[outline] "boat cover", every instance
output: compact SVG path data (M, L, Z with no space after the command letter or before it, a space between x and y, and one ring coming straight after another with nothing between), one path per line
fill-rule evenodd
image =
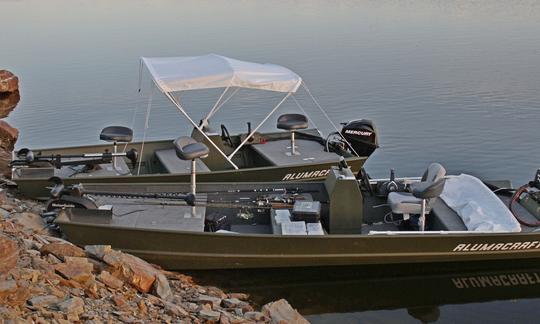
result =
M301 84L302 80L296 73L282 66L271 64L261 64L242 61L214 54L201 56L183 57L142 57L141 59L150 72L155 83L160 90L165 93L188 90L218 88L237 87L283 92L296 92Z
M462 219L465 225L469 231L496 232L521 232L521 226L503 202L479 179L470 175L464 174L447 178L443 192L440 196L448 206L456 212Z

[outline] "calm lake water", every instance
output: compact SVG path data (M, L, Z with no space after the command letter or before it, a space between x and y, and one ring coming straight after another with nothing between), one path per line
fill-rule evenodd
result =
M303 77L313 93L335 122L361 118L373 119L379 130L381 147L368 161L366 169L373 177L387 176L389 167L395 168L398 176L418 176L431 161L439 161L452 173L464 172L492 179L511 179L517 185L529 180L539 166L538 130L540 106L540 3L536 1L419 1L290 1L56 0L0 0L2 28L0 35L0 67L9 69L20 76L22 100L7 121L21 130L18 147L43 147L97 143L100 128L112 124L133 125L138 139L143 137L145 107L150 81L143 77L143 96L138 94L138 57L143 56L182 56L216 53L249 61L277 63L289 67ZM440 322L521 321L538 319L538 299L521 299L523 287L518 286L501 301L463 298L440 302L453 304L438 308ZM309 314L334 313L310 317L315 322L404 322L413 320L403 299L386 308L384 299L358 307L323 309ZM216 124L225 123L231 131L245 131L245 121L259 121L279 98L272 94L242 91L212 119ZM155 96L147 138L175 138L188 130L187 124L164 98ZM186 94L182 102L199 119L210 109L219 91ZM297 96L319 128L326 133L332 129L309 102L304 92ZM318 303L329 304L338 297L331 292L317 297ZM376 284L357 294L368 300L378 289ZM292 101L280 111L294 110ZM274 129L272 118L266 129Z

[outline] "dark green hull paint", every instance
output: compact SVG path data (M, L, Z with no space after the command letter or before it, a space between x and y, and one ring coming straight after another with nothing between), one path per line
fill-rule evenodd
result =
M362 235L333 235L304 237L266 235L199 233L158 230L148 230L106 225L95 225L70 222L64 213L56 220L69 240L78 245L101 244L109 244L118 249L137 255L150 262L158 264L168 269L206 269L335 266L371 264L386 264L469 261L510 260L540 257L540 249L467 252L452 252L458 244L495 243L513 243L531 241L540 241L540 233L447 234L381 235L374 236Z

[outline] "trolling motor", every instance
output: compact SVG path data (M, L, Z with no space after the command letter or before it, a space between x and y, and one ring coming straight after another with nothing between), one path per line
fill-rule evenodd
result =
M540 227L540 169L538 169L533 180L522 186L517 189L510 200L509 207L510 210L516 219L522 224L531 227ZM539 220L535 222L529 222L524 220L520 218L513 209L513 203L518 202L532 215Z
M137 198L160 199L179 200L183 201L190 206L195 206L196 198L194 194L190 193L186 194L173 192L159 193L134 193L118 192L98 191L86 190L82 184L71 185L66 187L60 177L53 177L48 180L52 184L50 194L50 198L46 205L47 211L53 211L59 209L70 208L93 209L99 209L93 197L91 196L104 196L126 198Z
M18 159L10 162L10 166L26 166L31 165L37 162L45 162L50 164L59 170L64 166L84 165L91 166L106 163L111 163L115 157L127 157L135 168L138 158L138 151L134 148L126 152L118 153L112 153L108 152L102 153L66 154L37 155L31 150L27 148L22 148L16 154Z

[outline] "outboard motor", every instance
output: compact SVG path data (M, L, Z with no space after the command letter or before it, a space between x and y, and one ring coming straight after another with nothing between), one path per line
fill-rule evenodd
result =
M371 120L363 119L343 123L341 134L352 147L357 154L361 156L370 156L377 147L378 149L378 137L376 128ZM349 149L348 145L346 145Z

